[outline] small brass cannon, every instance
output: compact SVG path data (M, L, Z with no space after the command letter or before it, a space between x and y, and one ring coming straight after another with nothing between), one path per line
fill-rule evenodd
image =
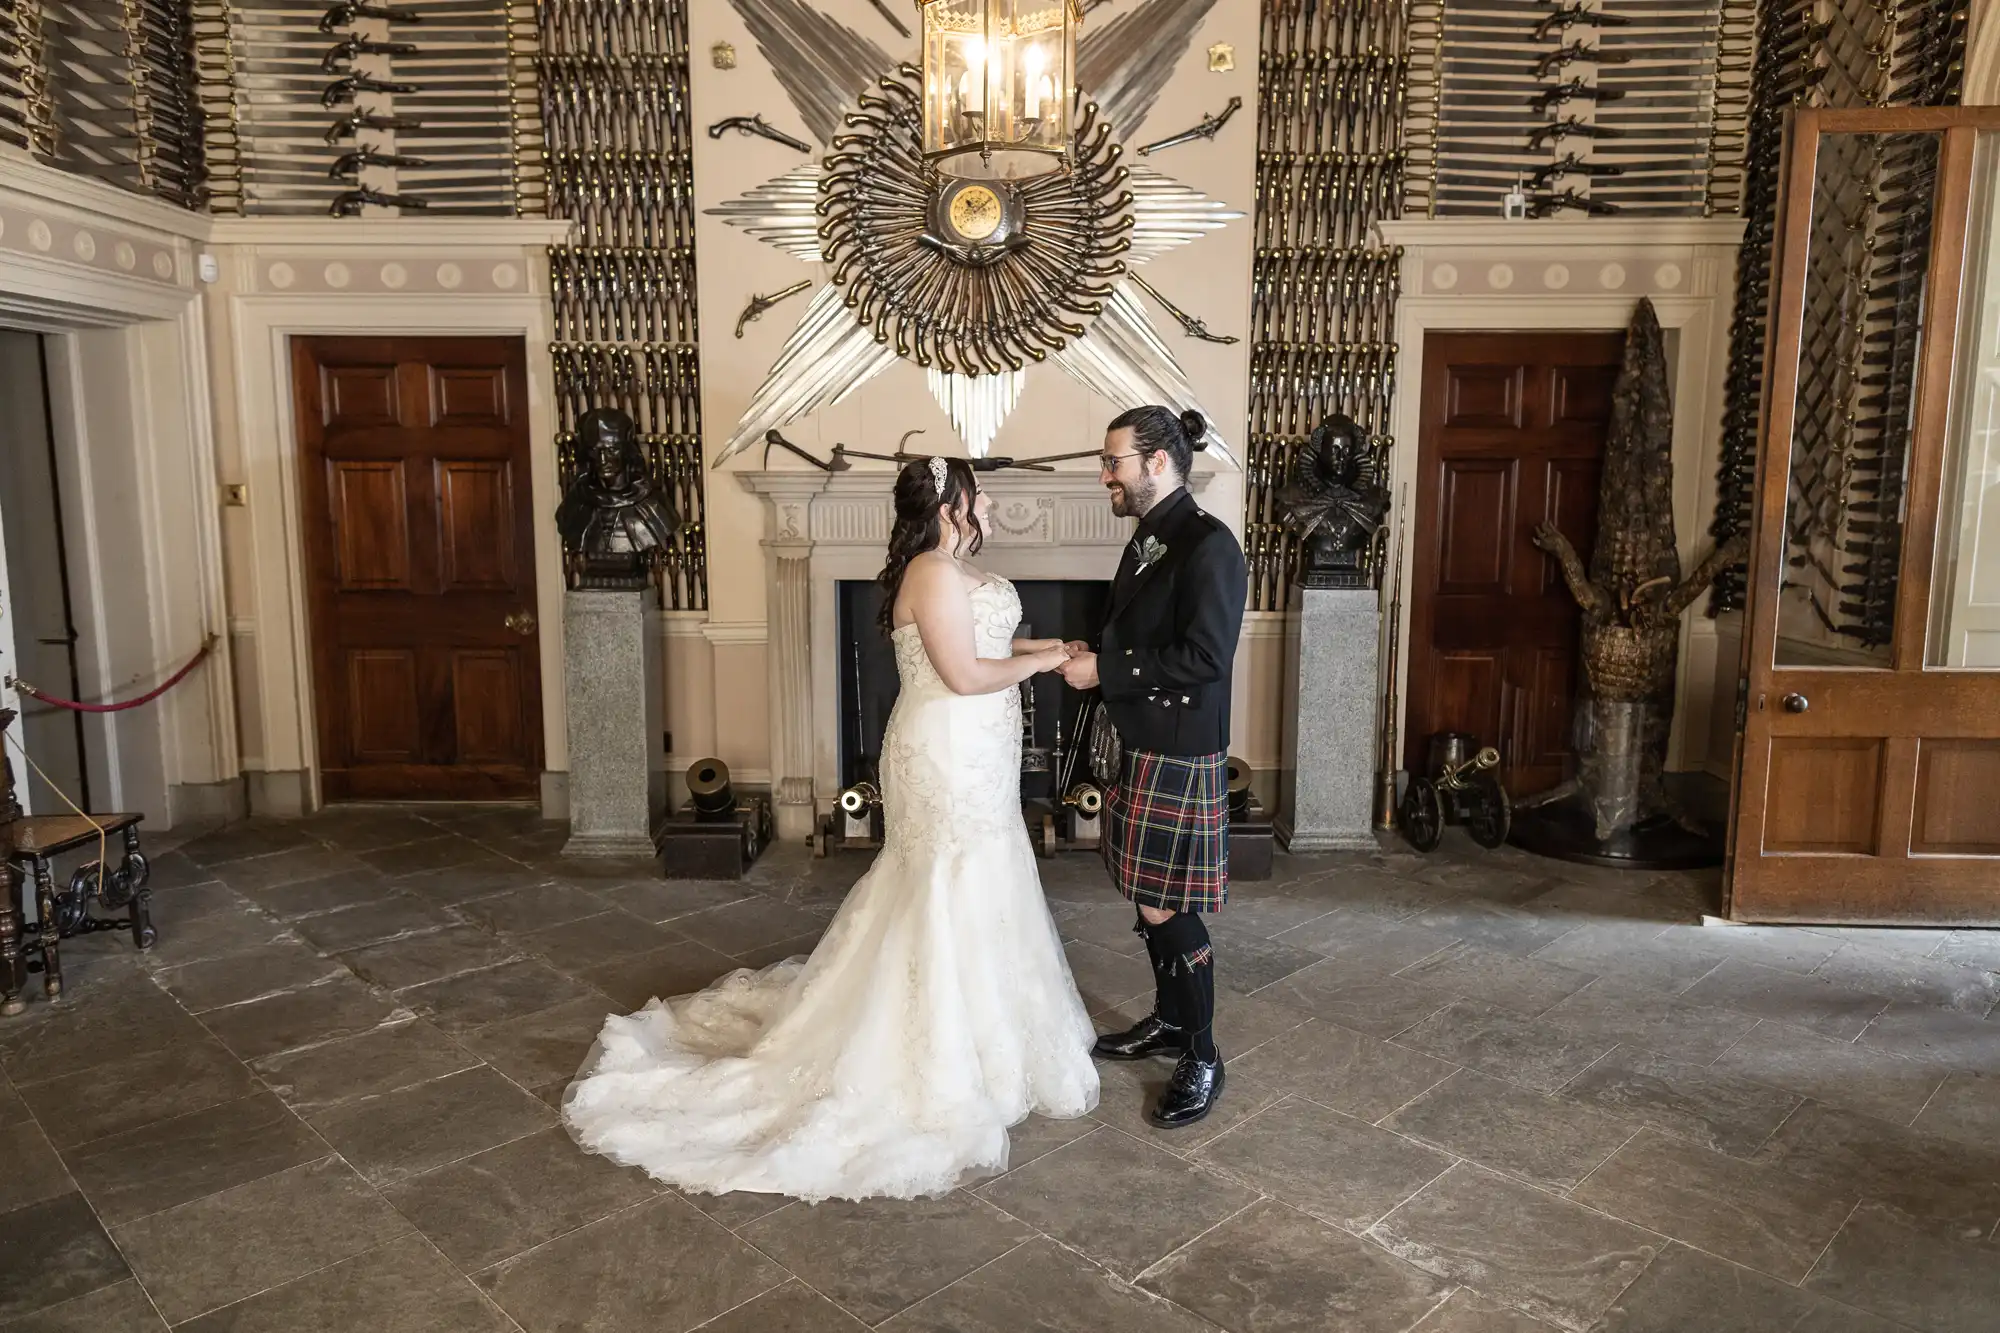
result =
M1426 853L1438 847L1445 825L1463 825L1481 847L1496 848L1505 843L1511 824L1511 802L1495 771L1501 758L1495 747L1476 748L1476 738L1460 731L1434 734L1429 743L1429 775L1411 773L1399 807L1399 825L1406 839L1418 850Z

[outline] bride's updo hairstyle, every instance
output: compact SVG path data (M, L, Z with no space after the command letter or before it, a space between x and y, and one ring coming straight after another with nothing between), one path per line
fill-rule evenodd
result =
M1206 448L1207 424L1199 412L1190 410L1177 414L1165 406L1149 405L1126 410L1109 423L1107 430L1131 429L1135 449L1142 454L1167 453L1178 477L1185 482L1190 473L1193 454Z
M906 463L898 475L894 491L894 518L884 567L876 580L885 593L878 620L884 633L892 632L895 602L908 565L915 557L938 547L943 537L939 506L948 506L955 512L963 508L968 518L977 493L976 477L970 463L963 459L923 458ZM975 524L961 554L975 555L982 546L982 536ZM943 485L939 486L936 464L942 464Z

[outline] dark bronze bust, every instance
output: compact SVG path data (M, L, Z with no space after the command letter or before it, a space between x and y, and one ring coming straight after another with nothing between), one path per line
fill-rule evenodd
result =
M1389 508L1387 491L1379 484L1364 433L1353 420L1337 413L1323 420L1297 455L1279 504L1285 526L1304 544L1298 581L1311 588L1367 588L1370 580L1364 564L1365 553Z
M617 408L594 408L578 419L576 434L578 471L557 511L556 520L573 586L592 588L639 588L645 585L652 570L681 529L681 520L647 471L632 419Z

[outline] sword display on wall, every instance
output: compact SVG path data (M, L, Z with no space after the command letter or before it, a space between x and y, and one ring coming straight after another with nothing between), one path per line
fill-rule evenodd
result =
M913 36L910 30L904 23L889 7L885 0L868 0L871 5L905 40Z
M1231 96L1223 109L1219 112L1206 116L1194 126L1181 132L1139 147L1136 151L1142 156L1199 139L1213 140L1217 134L1243 104L1241 96Z
M1217 344L1234 344L1241 340L1237 336L1212 334L1202 320L1184 311L1165 297L1147 281L1136 273L1127 273L1127 278L1150 296L1172 317L1181 325L1187 336Z

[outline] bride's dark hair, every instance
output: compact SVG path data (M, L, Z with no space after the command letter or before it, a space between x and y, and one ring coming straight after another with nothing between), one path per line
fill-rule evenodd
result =
M929 457L907 463L898 475L894 491L894 518L884 567L876 580L885 593L877 622L886 634L894 629L894 605L909 563L916 557L939 546L942 538L939 505L957 509L963 500L970 518L970 508L977 495L977 480L971 465L964 459L945 459L945 482L940 491ZM982 544L982 535L975 525L962 554L977 554Z

